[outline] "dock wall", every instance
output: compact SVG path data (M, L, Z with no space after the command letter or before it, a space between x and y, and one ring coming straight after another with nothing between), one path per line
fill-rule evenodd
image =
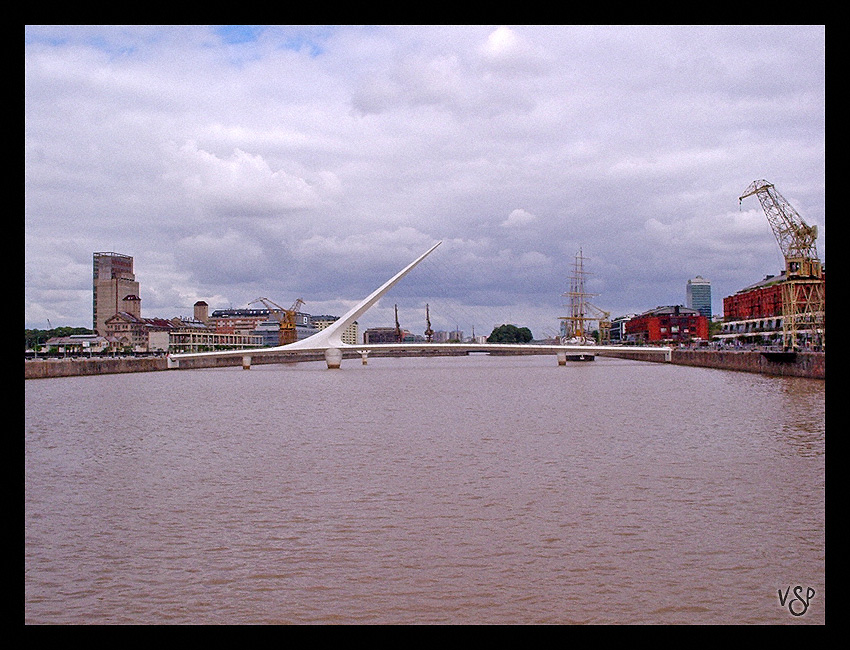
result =
M792 358L756 351L690 350L673 349L670 361L675 364L785 376L792 376L825 379L825 353L799 352ZM42 359L25 361L25 379L30 379L157 371L168 370L166 357L140 357L136 358L68 359ZM317 361L325 358L319 353L280 353L254 356L251 361L252 365ZM192 369L240 366L242 362L240 355L229 357L210 357L181 360L180 369ZM638 353L618 352L598 355L660 362L659 356ZM405 352L397 355L389 352L383 352L369 356L420 356ZM346 358L360 358L355 354L346 352Z
M25 361L25 379L29 379L143 372L161 371L169 369L166 357L128 357L126 358L101 358L41 359ZM240 366L242 362L241 355L187 359L181 360L180 369L196 369ZM324 358L321 354L288 353L259 355L252 357L252 365L256 365L320 360Z
M682 365L758 373L770 375L803 377L818 379L825 379L825 352L800 352L790 355L768 351L752 350L741 351L672 349L670 362L677 365ZM637 352L618 352L600 353L599 356L605 356L655 362L663 362L658 356Z
M670 361L675 364L759 373L773 375L803 377L818 379L825 379L825 352L798 352L792 355L785 356L780 353L757 351L693 350L674 350Z
M79 376L154 371L167 369L167 360L163 357L146 357L142 358L60 359L38 359L25 361L25 379Z

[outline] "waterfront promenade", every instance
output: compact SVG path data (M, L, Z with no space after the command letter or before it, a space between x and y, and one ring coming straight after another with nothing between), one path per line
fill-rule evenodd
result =
M707 350L673 349L670 364L685 365L758 373L770 375L805 377L825 380L825 352L800 352L793 355L784 355L761 350ZM154 357L39 359L25 361L25 379L161 371L169 370L167 356ZM281 353L264 356L257 355L253 360L254 364L293 363L323 360L323 354L304 352ZM182 369L209 368L239 366L242 362L240 354L229 356L200 358L180 365ZM452 351L439 352L412 349L408 351L373 352L370 356L446 356L460 354ZM598 355L652 362L662 362L650 355L617 351ZM503 354L548 354L529 345L528 352L507 352ZM351 362L361 359L359 354L347 352L345 358Z

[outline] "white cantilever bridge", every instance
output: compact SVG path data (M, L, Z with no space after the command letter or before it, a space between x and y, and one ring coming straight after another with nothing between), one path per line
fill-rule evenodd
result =
M390 289L439 246L439 241L330 326L309 337L293 343L269 348L188 353L170 355L168 359L169 368L179 368L181 359L208 357L242 357L243 368L249 368L253 357L286 352L318 352L324 354L328 368L339 368L345 351L355 351L365 359L369 352L381 350L452 350L460 352L519 351L544 351L556 354L560 365L564 365L568 356L592 356L601 352L645 353L663 355L666 362L670 361L671 349L664 347L569 345L493 344L485 343L390 343L353 345L342 342L342 334L346 328L360 317Z

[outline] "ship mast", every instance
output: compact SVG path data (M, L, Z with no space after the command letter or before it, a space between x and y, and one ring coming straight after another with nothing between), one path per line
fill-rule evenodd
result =
M565 341L575 339L580 341L584 340L588 333L587 322L597 320L586 314L589 306L588 298L597 294L590 294L585 291L585 280L584 259L581 248L575 258L569 292L561 295L569 298L569 316L559 317L564 323L563 332Z

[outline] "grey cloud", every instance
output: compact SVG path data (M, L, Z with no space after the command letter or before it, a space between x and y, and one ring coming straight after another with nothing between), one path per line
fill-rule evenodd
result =
M533 331L556 328L576 251L587 254L598 303L616 313L647 309L684 294L685 281L696 274L712 279L715 301L779 268L775 242L757 204L738 207L737 196L756 178L768 178L822 232L819 248L825 256L824 28L819 26L474 26L269 28L237 38L203 26L171 27L27 27L25 54L25 319L30 326L90 323L90 299L74 302L90 285L91 252L112 249L135 256L145 315L168 317L188 313L195 298L238 304L264 294L282 304L303 296L311 309L341 312L437 240L445 243L397 289L414 314L437 289L460 311L484 310L482 321L528 317ZM388 301L373 316L385 319Z

